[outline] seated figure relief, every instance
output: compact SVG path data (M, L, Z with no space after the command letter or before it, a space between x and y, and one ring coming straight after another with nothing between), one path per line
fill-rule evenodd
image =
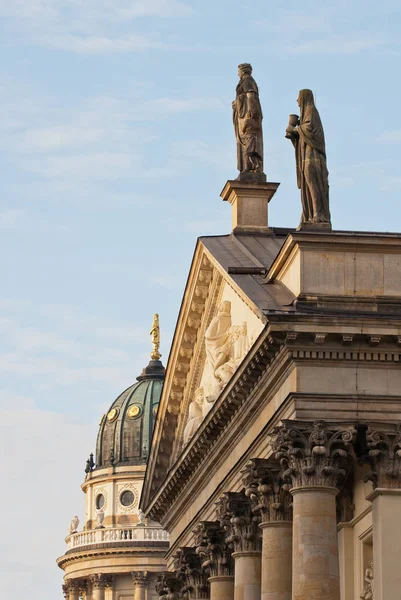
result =
M204 418L223 389L230 379L248 351L250 346L248 338L247 325L245 321L238 325L232 325L231 306L231 301L223 301L219 306L217 314L212 320L205 333L206 367L207 376L202 387L196 390L193 401L190 403L188 417L183 436L185 446L193 436Z

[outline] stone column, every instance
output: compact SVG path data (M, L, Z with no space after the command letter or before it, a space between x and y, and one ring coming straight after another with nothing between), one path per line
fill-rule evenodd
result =
M196 547L196 551L201 560L201 566L209 575L208 580L210 584L210 600L234 600L234 588L233 561L230 550L225 542L225 532L218 521L210 522L203 521L199 523L194 532Z
M158 575L156 583L155 588L160 600L180 600L181 596L180 591L181 593L182 583L177 577L177 574L174 572L165 572Z
M233 550L232 556L234 560L234 600L260 600L261 590L261 531L259 527L260 518L253 514L251 504L248 498L243 493L227 492L218 503L217 513L221 525L227 533L226 542Z
M141 571L137 572L132 572L132 577L134 585L134 600L146 600L146 591L149 583L148 574L146 571Z
M90 580L92 592L92 600L104 600L105 594L106 577L102 574L95 574L90 576Z
M386 426L386 432L368 430L367 441L372 468L366 479L372 481L374 490L367 498L372 504L373 530L373 554L374 582L372 582L374 594L374 600L385 600L398 597L401 587L401 572L399 558L401 554L401 423L392 427Z
M79 600L79 582L76 580L70 580L67 582L68 590L68 600Z
M210 600L210 585L208 581L209 574L208 570L202 568L200 556L196 552L195 548L189 547L181 547L174 556L174 565L178 578L182 583L181 592L187 595L188 600Z
M291 600L292 592L292 518L291 497L289 493L290 486L284 482L280 474L281 469L278 463L270 459L251 459L243 471L244 476L243 481L246 493L254 507L254 511L260 511L262 521L259 526L262 530L261 596L262 600Z
M349 452L354 434L353 430L340 430L321 421L310 423L286 420L281 427L275 429L272 439L272 447L283 468L283 478L290 481L293 487L290 491L293 497L293 583L292 596L293 600L309 600L314 597L329 600L340 600L339 561L336 508L337 485L343 482L352 471L352 462Z

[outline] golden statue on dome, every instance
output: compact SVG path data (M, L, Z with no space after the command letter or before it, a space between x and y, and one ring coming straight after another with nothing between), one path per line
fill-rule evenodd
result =
M150 355L152 360L160 360L161 356L159 351L160 343L160 336L159 315L155 314L153 319L152 328L150 332L151 338L152 336L152 341L153 349Z

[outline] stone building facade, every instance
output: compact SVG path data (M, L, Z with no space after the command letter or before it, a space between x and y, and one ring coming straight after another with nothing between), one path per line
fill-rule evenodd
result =
M395 600L401 593L401 438L401 234L322 230L313 226L306 230L269 228L266 208L278 184L231 180L221 194L233 207L233 231L230 235L199 238L177 322L140 504L147 517L161 523L170 536L170 546L166 554L167 570L159 582L159 596L170 600L183 597L193 600Z
M80 531L77 516L71 521L70 532L66 539L67 549L64 555L56 561L65 572L63 590L66 600L153 600L159 597L156 591L157 578L166 568L164 557L169 545L167 532L155 521L146 517L139 509L139 501L142 489L151 437L160 399L165 374L165 370L157 355L143 371L135 383L121 394L102 418L100 423L95 456L91 455L86 464L86 476L82 488L85 494L85 521Z

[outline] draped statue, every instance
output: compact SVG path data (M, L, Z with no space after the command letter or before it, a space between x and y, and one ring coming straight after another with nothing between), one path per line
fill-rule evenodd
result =
M190 403L189 408L188 417L183 434L183 440L185 446L190 440L196 432L200 425L204 417L203 409L204 401L204 391L203 387L199 387L196 391L194 395L194 400Z
M262 122L263 117L259 97L258 87L252 76L252 67L249 63L239 64L238 73L240 80L236 88L236 100L232 103L233 111L233 120L237 144L237 167L240 172L238 179L249 179L256 178L265 181L265 176L263 172L263 145Z
M374 580L373 561L371 561L368 567L365 571L364 582L364 588L362 593L359 597L363 600L374 600L374 590L373 588Z
M327 229L331 228L329 204L329 189L324 132L319 113L315 105L312 90L304 89L299 92L297 101L300 108L300 118L296 115L290 115L290 121L286 131L286 137L290 139L295 147L297 179L297 187L301 190L302 214L300 226L313 224Z

